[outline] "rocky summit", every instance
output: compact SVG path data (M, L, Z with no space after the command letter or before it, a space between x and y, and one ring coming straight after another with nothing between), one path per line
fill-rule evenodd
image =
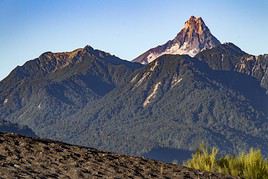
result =
M199 17L191 16L189 20L185 22L185 24L183 28L177 35L173 40L171 40L164 44L151 49L147 51L133 60L134 62L138 62L144 64L150 63L160 56L164 54L178 54L180 55L185 54L189 55L193 57L198 53L206 49L210 49L216 46L221 44L219 40L218 40L213 36L201 17Z
M96 149L74 146L58 142L46 140L39 140L11 134L0 133L0 178L64 178L179 178L208 178L212 179L221 178L229 179L234 178L218 174L205 172L201 172L197 170L189 169L185 167L172 164L167 164L152 160L147 160L143 158L121 155L96 150Z

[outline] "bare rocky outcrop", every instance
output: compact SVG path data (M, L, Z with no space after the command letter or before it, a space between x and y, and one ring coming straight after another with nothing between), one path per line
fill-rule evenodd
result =
M222 43L213 36L201 17L199 17L191 16L189 20L186 21L184 26L183 28L177 35L173 40L171 40L164 44L151 49L139 56L132 61L137 62L144 64L150 63L160 56L166 54L181 54L179 55L185 54L189 55L193 57L198 53L206 49L210 49Z

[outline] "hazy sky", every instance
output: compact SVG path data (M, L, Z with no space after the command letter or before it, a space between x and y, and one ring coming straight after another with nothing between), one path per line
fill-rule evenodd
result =
M45 51L69 51L77 48L86 46L88 44L95 48L109 52L121 58L131 60L143 52L150 48L163 43L170 39L174 38L186 21L191 15L201 16L214 35L222 42L233 42L248 53L257 54L261 54L268 53L268 0L262 0L193 0L103 0L0 0L0 79L3 79L15 66L24 64L25 62L38 56Z

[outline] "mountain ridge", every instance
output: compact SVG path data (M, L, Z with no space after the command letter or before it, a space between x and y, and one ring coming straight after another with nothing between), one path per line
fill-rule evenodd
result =
M268 55L256 57L246 53L232 43L219 44L214 47L203 50L193 57L186 55L163 54L147 65L125 61L106 52L96 50L89 46L65 53L57 53L47 52L17 68L13 70L9 76L0 82L0 118L16 124L29 126L39 137L47 138L126 154L142 155L158 148L168 148L190 151L195 150L202 141L211 146L216 146L226 153L237 153L241 150L248 150L251 146L266 150L268 142L268 92ZM203 34L202 29L207 31L206 27L202 27L199 33ZM187 38L189 34L183 32Z
M52 53L46 53L35 59L25 63L24 65L13 70L8 77L1 81L0 86L0 119L5 119L10 115L15 117L9 121L18 121L26 126L27 120L23 120L28 117L33 119L44 118L52 122L56 122L56 119L63 118L62 113L67 112L66 116L88 103L92 103L113 89L125 83L129 79L129 74L142 65L136 64L122 60L105 52L95 51L91 48L86 47L84 50L85 53L81 53L77 59L75 55L72 59L61 58L60 54L58 58L63 61L74 61L63 68L57 68L63 64L61 63L55 63L57 59L54 58ZM121 75L126 77L121 79ZM79 50L78 52L83 52L83 50ZM91 53L88 55L88 50ZM31 125L36 126L36 124Z
M113 91L96 103L94 107L88 105L83 109L73 115L68 117L67 121L75 121L67 128L74 129L60 132L70 134L63 139L74 143L93 146L100 149L105 149L111 151L115 150L120 153L141 154L147 152L156 147L169 147L183 149L193 150L197 147L199 143L206 141L209 145L217 146L227 153L237 152L241 150L247 150L251 145L265 150L265 143L267 143L265 126L267 126L267 120L259 109L252 105L247 97L236 89L230 81L226 80L222 82L222 77L226 76L225 73L209 70L207 74L202 74L209 68L206 64L188 56L164 55L157 60L150 64L138 70L133 76L131 82L123 87ZM248 80L246 75L230 72L231 76L243 81L247 84ZM147 98L154 92L154 86L160 82L161 84L147 106L143 105ZM258 86L256 80L250 79L247 87L251 86L254 88ZM174 76L183 79L172 87L172 83ZM81 128L83 132L78 135L75 132L74 124L79 125L77 128ZM266 92L260 90L263 95ZM242 129L240 123L244 123ZM259 142L255 144L254 140Z
M268 55L258 55L260 56L251 55L243 51L238 47L231 43L224 43L226 44L219 45L211 49L206 50L196 55L196 58L207 63L210 67L211 68L215 70L234 71L241 73L246 74L255 78L259 81L260 81L261 86L267 90L268 93Z

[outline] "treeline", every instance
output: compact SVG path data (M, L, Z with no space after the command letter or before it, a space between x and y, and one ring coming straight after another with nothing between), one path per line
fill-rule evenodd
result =
M259 149L251 149L247 152L242 152L237 155L226 155L219 158L219 151L216 147L210 148L206 147L205 145L201 144L197 150L192 156L192 158L185 163L186 166L192 168L205 171L215 172L222 173L227 175L238 176L242 178L251 179L268 179L268 160L264 157Z

